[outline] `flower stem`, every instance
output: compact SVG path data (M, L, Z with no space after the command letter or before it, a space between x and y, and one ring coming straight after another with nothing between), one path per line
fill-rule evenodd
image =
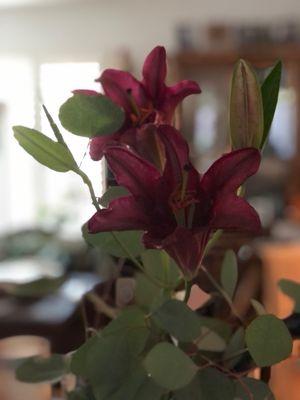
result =
M201 264L200 268L206 275L213 286L217 289L229 306L231 310L233 315L235 315L242 325L246 325L245 324L242 317L240 316L233 303L232 300L225 290L219 284L208 270L202 265Z
M192 281L190 281L186 279L185 282L185 293L184 302L187 303L189 299L191 292L192 285Z

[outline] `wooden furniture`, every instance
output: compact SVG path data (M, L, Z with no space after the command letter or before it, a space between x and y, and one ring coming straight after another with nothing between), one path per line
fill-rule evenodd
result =
M279 290L278 285L278 281L284 278L300 282L300 242L287 242L285 243L278 243L268 244L261 246L260 252L263 262L263 278L262 283L263 301L268 312L272 313L282 318L288 317L293 309L293 301ZM300 365L299 361L300 355L300 340L294 341L293 353L291 357L272 368L272 374L271 385L278 400L299 400Z

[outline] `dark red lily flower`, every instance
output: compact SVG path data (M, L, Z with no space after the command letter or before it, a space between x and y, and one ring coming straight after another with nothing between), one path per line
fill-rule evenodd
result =
M191 94L196 94L201 92L199 86L196 82L187 80L182 81L170 87L165 84L166 75L167 73L166 52L164 47L156 46L145 59L142 72L143 78L140 82L129 73L124 71L113 69L106 69L97 81L101 83L106 96L110 97L113 101L124 109L126 117L124 124L120 130L112 135L95 137L91 140L90 149L90 154L93 160L101 160L105 146L110 142L122 142L127 144L128 134L126 138L122 135L130 129L130 136L139 135L139 130L143 125L148 123L163 124L168 124L172 121L175 109L180 102L186 97ZM88 95L98 95L98 92L80 90L75 92L79 92Z
M257 171L260 161L260 154L258 150L251 148L241 149L224 155L215 162L203 175L199 174L189 162L188 153L188 146L179 133L172 126L162 125L157 128L160 136L164 142L166 153L166 165L162 173L153 165L129 149L123 146L109 146L105 151L105 156L118 184L126 187L132 195L115 199L110 203L108 208L98 212L88 221L88 228L91 233L118 230L144 230L143 242L147 248L163 248L174 258L187 276L191 277L195 275L201 261L205 247L212 232L218 229L259 231L260 227L259 217L254 209L242 198L237 195L237 189L243 184L246 179Z

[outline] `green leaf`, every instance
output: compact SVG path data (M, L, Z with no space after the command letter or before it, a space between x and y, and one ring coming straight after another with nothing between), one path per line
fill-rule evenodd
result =
M109 395L104 399L107 400L149 400L160 400L161 397L164 391L164 389L158 386L151 378L147 376L146 371L138 364L137 367L131 371ZM102 400L102 388L98 387L95 391L97 400Z
M90 96L82 94L75 94L61 106L59 113L59 118L62 126L73 134L90 138L101 135L105 135L113 133L119 130L124 121L124 111L114 103L107 97L102 95Z
M200 371L189 385L182 389L175 392L174 395L175 400L233 400L235 391L234 383L224 374L215 369L211 368L207 368Z
M65 281L65 277L59 277L57 278L42 278L35 281L30 282L22 284L10 284L3 288L6 292L18 297L39 297L48 295L58 290Z
M221 283L224 289L231 298L233 298L233 297L236 287L238 279L238 270L237 261L235 253L231 250L227 250L229 251L226 251L222 265L221 272Z
M280 87L281 76L282 70L282 65L281 61L278 61L267 77L263 83L261 87L262 100L263 104L264 118L264 131L262 140L260 148L263 148L264 145L268 136L269 131L272 123L278 100L278 96Z
M66 146L51 139L40 132L39 131L21 126L13 127L15 137L22 148L40 163L51 169L59 172L76 171L78 168L74 159L70 151Z
M152 317L157 324L164 330L179 340L183 342L190 342L196 339L201 333L201 322L196 313L191 310L184 302L178 300L172 299L167 301L163 304L153 313Z
M233 149L252 147L260 148L262 141L264 129L264 123L263 106L260 86L259 85L256 74L250 65L245 60L239 60L236 65L233 73L230 100L230 129L231 141Z
M107 191L104 193L99 202L101 206L106 207L108 207L109 203L113 200L120 197L125 196L129 194L128 190L125 187L121 186L110 186Z
M259 367L270 366L279 362L287 358L290 354L292 350L292 338L284 322L273 315L262 315L253 320L246 330L246 343L250 354L255 362Z
M149 336L149 331L146 325L145 316L138 308L130 308L125 311L116 319L106 326L101 335L92 347L92 349L87 349L86 355L82 354L86 367L86 371L84 374L92 385L97 394L96 398L102 399L115 392L120 385L120 382L126 380L128 376L136 367L140 353L143 351Z
M90 246L99 248L105 253L118 257L128 258L127 252L121 247L119 242L114 238L111 232L105 232L93 234L88 233L86 223L82 228L82 233L85 240ZM145 249L143 245L141 240L142 232L138 231L124 231L120 232L113 232L116 238L118 238L122 243L129 251L131 255L135 257L142 253Z
M265 383L259 380L251 378L245 377L247 378L241 378L240 380L236 380L235 384L236 388L236 391L234 400L250 400L249 392L253 395L252 400L276 400L270 389Z
M231 329L230 325L222 320L215 318L209 317L205 317L200 315L197 317L201 320L201 324L217 334L226 341L228 341L231 335Z
M55 354L48 358L42 357L31 357L25 360L16 370L16 378L23 382L31 383L46 382L50 382L59 381L68 371L67 365L65 360L62 355Z
M177 287L179 283L181 277L181 273L176 263L165 251L161 250L146 250L141 255L143 265L148 276L152 277L153 280L161 284L161 286L167 287L171 289Z
M89 339L73 353L71 358L70 369L72 373L78 376L86 377L87 375L87 362L89 354L93 352L93 350L97 345L99 341L100 343L101 338L99 335L95 335Z
M176 390L185 386L191 382L197 371L197 367L189 357L177 347L167 342L163 342L156 345L147 355L144 361L144 365L147 371L156 383L162 387L169 390Z
M147 311L151 311L164 301L165 297L165 291L160 287L156 284L151 281L145 274L141 273L137 273L136 276L135 299L136 304L140 306Z
M294 312L300 313L300 284L291 280L285 279L281 279L278 284L282 292L294 300L295 304L294 305Z
M267 314L267 313L264 307L260 302L255 299L250 299L251 303L257 314L258 315L263 315Z
M226 364L228 368L233 368L239 361L241 357L241 355L237 355L239 352L244 350L245 348L245 331L243 327L239 327L234 333L230 339L226 349L223 355L223 360Z
M224 339L219 335L215 332L211 330L211 329L204 326L201 329L199 338L195 342L199 350L205 351L216 352L220 352L224 351L226 347L226 343Z
M92 393L90 388L78 388L71 392L68 392L67 395L67 400L96 400Z

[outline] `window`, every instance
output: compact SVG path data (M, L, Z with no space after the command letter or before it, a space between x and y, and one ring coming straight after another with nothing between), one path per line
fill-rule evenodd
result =
M99 64L95 62L63 63L44 63L36 66L28 61L20 60L0 60L0 152L1 182L5 195L1 202L0 230L4 230L8 226L12 229L36 226L47 228L58 228L69 235L73 233L80 235L79 226L89 218L94 211L90 201L88 192L79 177L73 173L58 173L40 165L21 149L13 138L10 126L18 124L34 127L53 138L53 134L40 106L44 103L58 124L58 111L61 104L71 96L71 90L82 88L99 90L99 84L95 83L94 79L99 76ZM63 134L77 161L92 180L97 196L103 192L104 170L102 162L93 162L88 155L88 140L74 135L62 129Z

